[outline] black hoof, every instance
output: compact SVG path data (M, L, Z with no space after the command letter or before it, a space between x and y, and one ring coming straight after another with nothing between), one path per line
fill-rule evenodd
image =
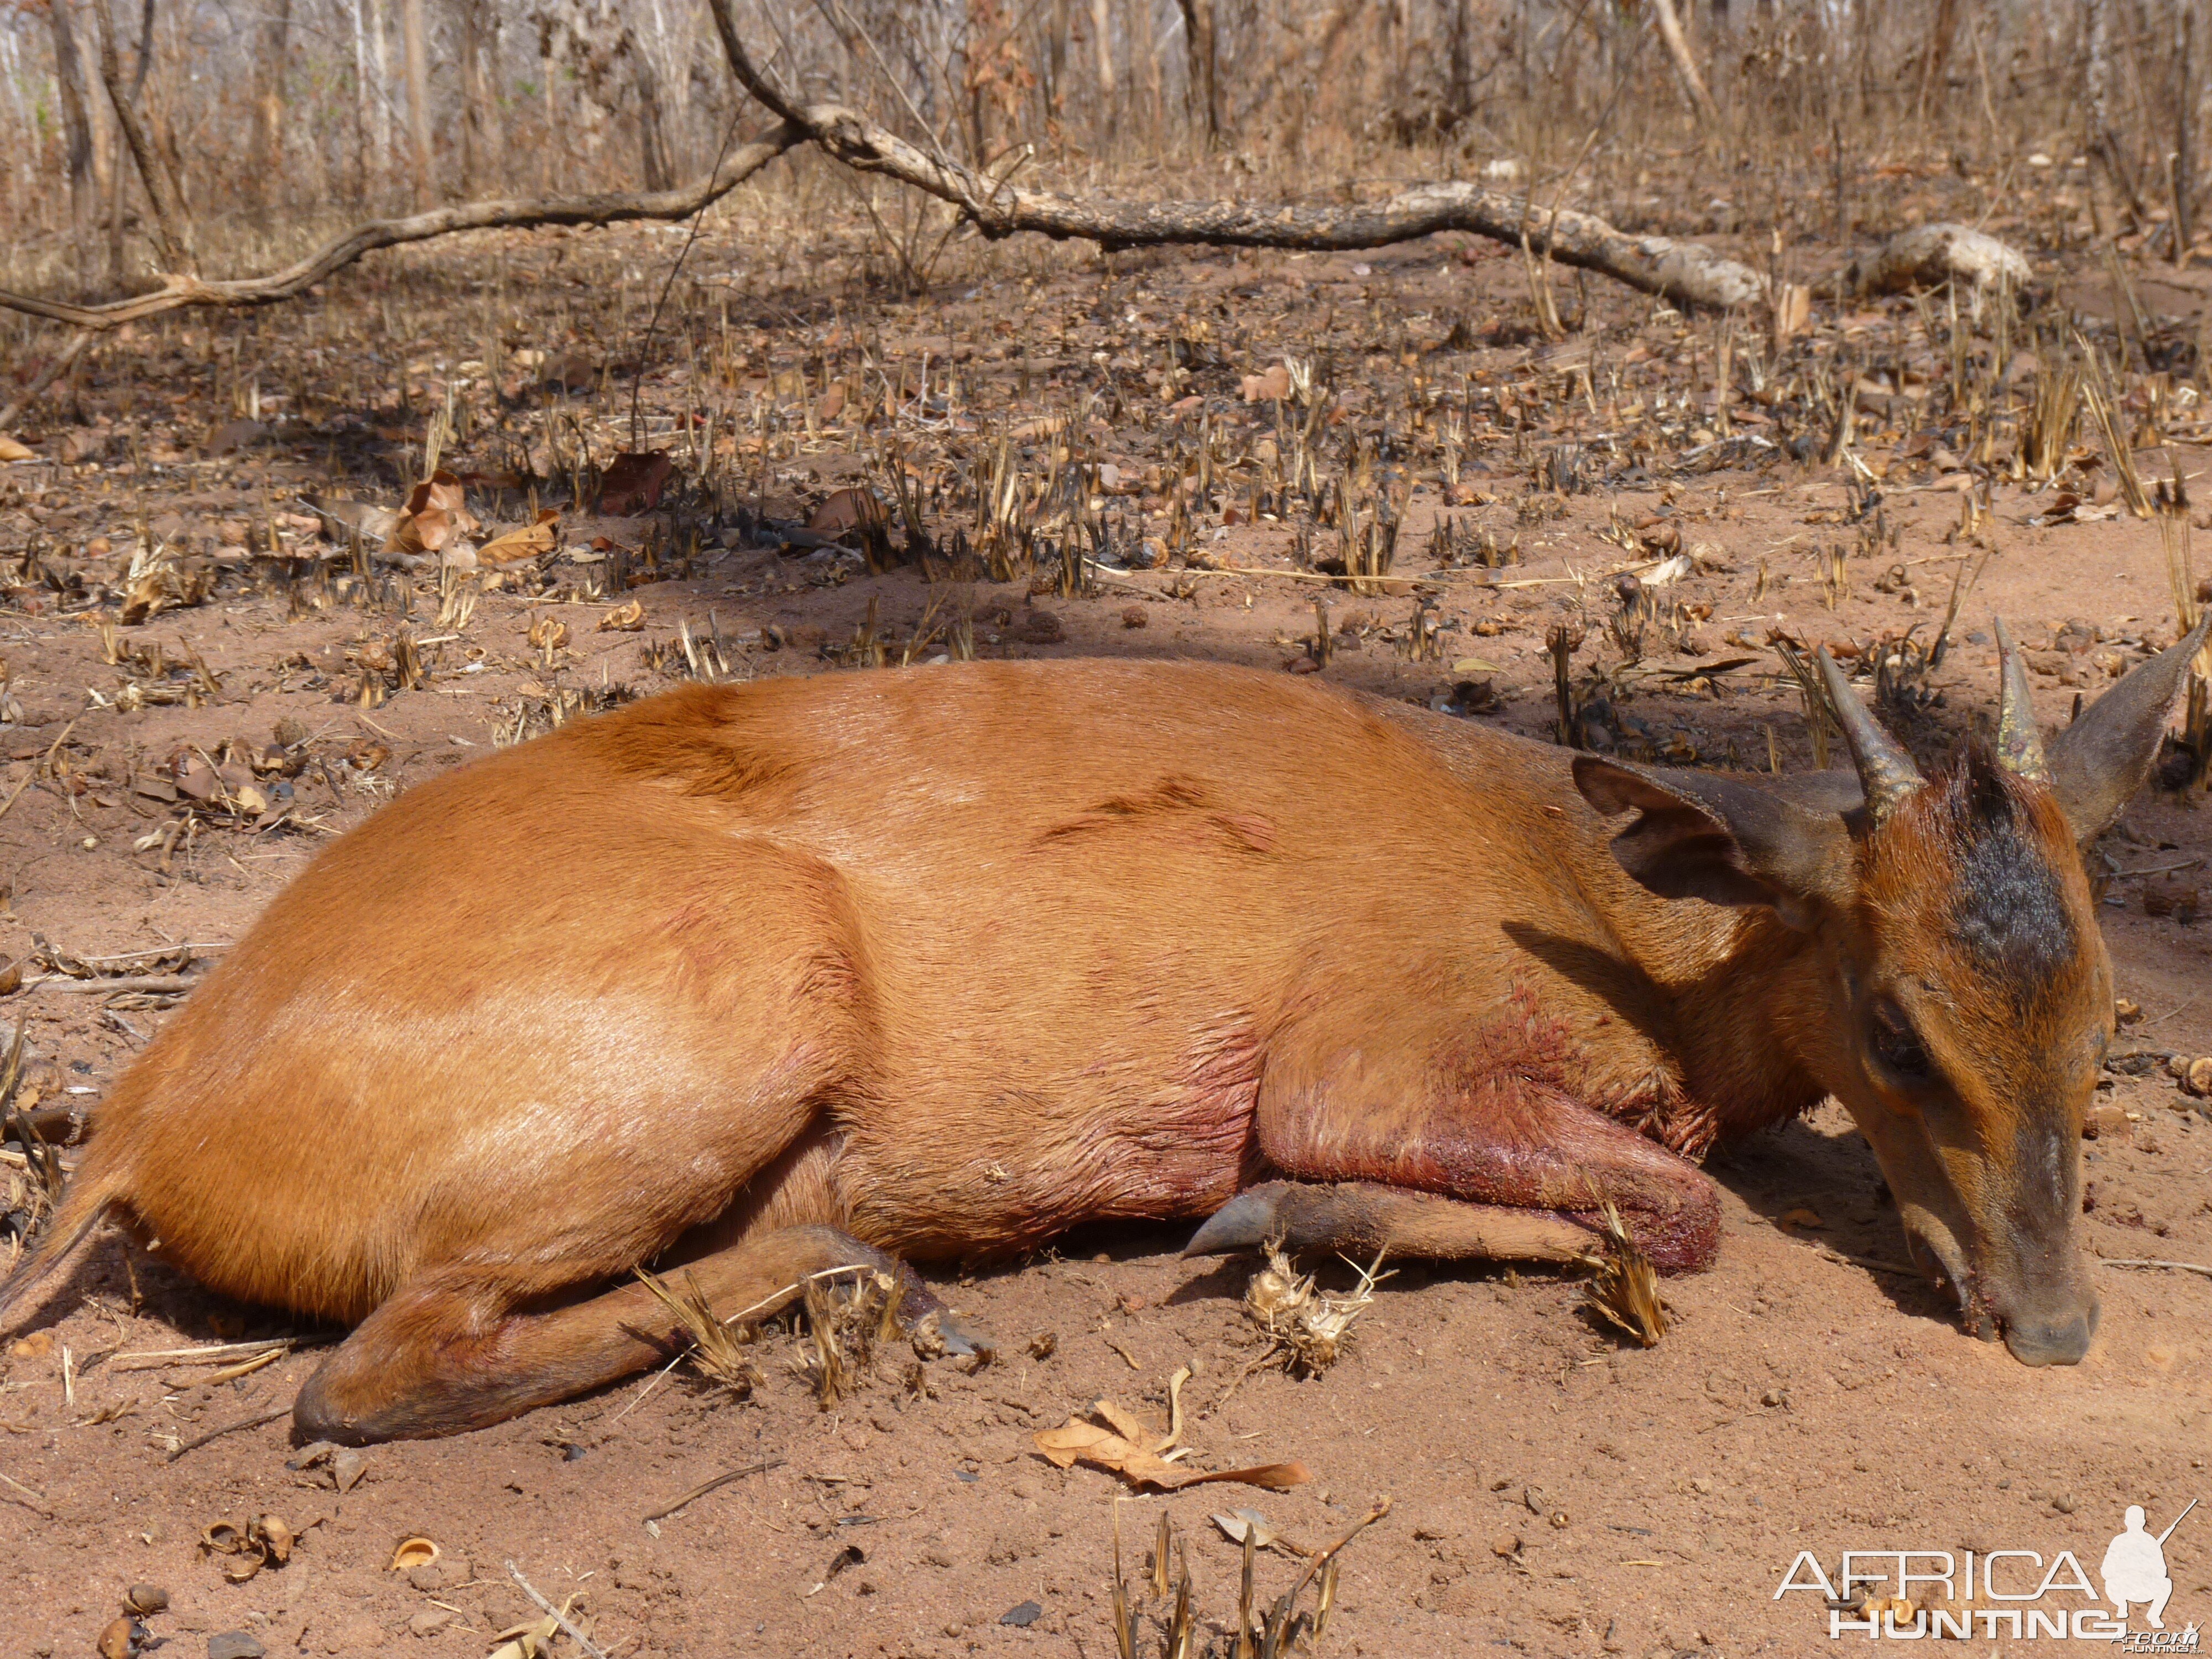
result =
M1278 1211L1288 1183L1270 1182L1242 1192L1206 1221L1182 1250L1184 1257L1224 1255L1260 1248L1281 1231Z
M947 1310L939 1316L939 1330L947 1352L957 1356L981 1355L988 1358L995 1358L999 1344L990 1335L963 1322Z

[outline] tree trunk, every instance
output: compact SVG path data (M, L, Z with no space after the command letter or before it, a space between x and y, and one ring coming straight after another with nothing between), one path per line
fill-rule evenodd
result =
M1221 130L1217 72L1217 44L1213 0L1178 0L1184 20L1189 96L1194 120L1200 125L1209 148L1218 142Z
M94 138L88 104L88 90L82 58L77 50L67 0L50 0L49 11L66 142L67 174L72 218L78 232L78 248L83 246L83 235L94 220L97 205L92 176Z
M376 190L380 192L388 190L393 170L394 151L388 21L383 0L368 0L368 32L374 82L370 111L375 138L373 154Z
M256 97L258 176L254 187L264 213L274 201L284 174L284 81L288 53L291 0L261 0L259 39L256 56L258 82Z
M2171 261L2178 267L2185 263L2193 238L2193 216L2196 185L2195 147L2197 141L2195 114L2199 89L2193 77L2194 7L2191 0L2179 0L2177 50L2177 108L2175 144L2171 167L2172 222L2174 236Z
M1918 102L1923 118L1932 99L1939 95L1945 83L1948 60L1956 30L1957 0L1937 0L1928 46Z
M1474 112L1474 21L1472 13L1473 0L1451 0L1449 44L1448 116L1455 125L1465 121Z
M662 111L659 79L647 52L633 35L628 44L633 64L635 85L639 101L639 119L641 167L647 191L658 191L670 188L672 169Z
M462 172L465 194L475 198L496 186L501 158L499 125L494 99L491 63L495 62L498 15L488 0L458 0L464 103Z
M1115 126L1116 73L1112 40L1112 23L1109 0L1089 0L1099 105L1098 132L1102 137L1110 137Z
M432 127L429 106L428 48L422 0L399 0L407 89L414 197L418 211L428 211L434 195Z
M356 205L357 209L367 203L370 186L372 117L370 112L371 89L366 46L362 0L351 0L352 52L355 88Z
M1698 69L1673 0L1653 0L1654 10L1660 33L1701 125L1711 127L1717 120L1717 112L1714 101Z

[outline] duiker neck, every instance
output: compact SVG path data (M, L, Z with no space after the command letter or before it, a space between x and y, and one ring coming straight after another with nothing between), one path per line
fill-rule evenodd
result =
M1831 1018L1816 936L1789 927L1766 908L1729 908L1693 900L1668 901L1638 891L1639 915L1620 934L1636 964L1669 1000L1683 1085L1689 1096L1712 1114L1726 1135L1782 1121L1817 1103L1827 1091L1809 1070L1804 1057L1820 1051L1819 1033Z

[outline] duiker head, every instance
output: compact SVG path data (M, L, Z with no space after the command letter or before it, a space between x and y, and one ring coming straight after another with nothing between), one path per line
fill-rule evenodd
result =
M1998 627L2003 693L1996 746L1971 745L1935 775L1925 775L1863 706L1824 651L1820 665L1856 775L1783 783L1633 769L1583 756L1575 763L1577 786L1600 811L1641 814L1612 844L1627 872L1656 894L1767 908L1808 938L1820 969L1820 1006L1791 1012L1796 1060L1847 1108L1874 1149L1909 1231L1931 1251L1958 1291L1968 1325L2032 1365L2079 1361L2094 1333L2099 1307L2075 1249L2081 1127L2112 1026L2112 985L2080 849L2110 826L2148 777L2173 701L2212 623L2209 616L2181 644L2135 670L2053 740L2046 752L2032 718L2025 675L2001 623Z

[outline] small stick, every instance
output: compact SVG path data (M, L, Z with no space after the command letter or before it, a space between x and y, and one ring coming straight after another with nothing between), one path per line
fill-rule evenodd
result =
M130 1371L147 1370L173 1363L190 1364L215 1364L254 1357L269 1351L286 1352L296 1347L320 1346L333 1339L319 1337L312 1338L279 1338L167 1351L139 1351L112 1356L107 1363L109 1370ZM125 1364L129 1361L146 1362L140 1364Z
M27 1506L34 1508L47 1519L55 1518L52 1510L47 1507L42 1495L3 1474L0 1474L0 1481L28 1501Z
M512 1561L504 1564L514 1580L536 1604L555 1621L592 1659L608 1659L608 1656L578 1629L560 1609L556 1607L524 1578Z
M2112 872L2114 878L2125 878L2142 877L2185 870L2203 862L2204 856L2200 854L2178 860L2134 870L2117 870Z
M672 1515L699 1498L734 1481L782 1466L786 1461L780 1456L725 1473L711 1479L666 1505L642 1517L645 1522L655 1522Z
M183 1445L168 1455L167 1462L173 1463L189 1453L228 1434L259 1427L291 1415L293 1407L289 1405L217 1428Z
M42 985L61 992L90 994L134 993L181 993L192 989L199 981L198 975L124 975L82 979L64 975L49 975L24 981L24 989Z
M2184 1261L2158 1259L2105 1259L2102 1264L2110 1267L2178 1270L2212 1277L2212 1266Z
M1303 1591L1316 1574L1369 1526L1387 1516L1392 1509L1392 1498L1386 1494L1338 1540L1310 1558L1306 1568L1292 1588L1290 1595L1292 1600Z

